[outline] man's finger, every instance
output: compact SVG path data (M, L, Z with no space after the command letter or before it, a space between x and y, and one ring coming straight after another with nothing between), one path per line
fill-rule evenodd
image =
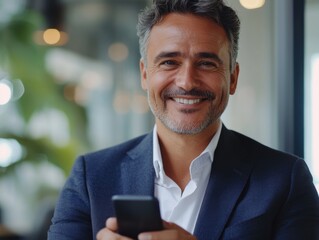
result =
M114 217L110 217L112 218L108 218L106 221L106 227L112 231L116 231L118 230L117 219Z

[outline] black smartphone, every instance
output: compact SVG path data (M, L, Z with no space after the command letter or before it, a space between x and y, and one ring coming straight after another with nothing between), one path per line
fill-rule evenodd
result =
M154 196L124 195L113 195L112 199L118 224L118 233L124 236L131 237L129 238L137 239L138 234L142 232L155 231L162 230L163 228L162 220L161 218L158 200Z

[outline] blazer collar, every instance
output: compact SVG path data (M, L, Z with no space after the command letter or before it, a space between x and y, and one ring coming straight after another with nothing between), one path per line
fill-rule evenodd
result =
M154 185L155 173L153 165L152 134L151 132L144 137L138 145L131 150L127 152L127 158L122 162L121 167L121 175L123 186L123 193L127 194L140 195L154 195Z
M235 206L237 201L247 182L253 165L245 159L243 150L240 147L240 142L237 135L223 126L219 142L215 151L214 161L212 165L212 169L209 181L200 212L197 221L195 229L195 234L200 240L219 239Z
M241 147L241 143L237 135L223 126L220 138L216 149L210 177L199 215L197 221L194 234L200 239L203 240L219 239L236 204L240 195L244 188L248 180L252 167L252 163L248 161L244 156L244 151ZM154 195L154 185L155 173L153 164L152 133L148 133L141 141L138 145L127 153L128 157L123 162L121 166L121 175L123 186L123 193L127 194L142 195Z

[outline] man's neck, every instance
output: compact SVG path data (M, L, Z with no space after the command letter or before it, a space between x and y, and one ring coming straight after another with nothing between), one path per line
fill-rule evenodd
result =
M184 134L180 134L173 132L165 127L161 123L157 124L157 132L160 146L164 169L166 175L176 182L183 191L190 179L190 175L189 168L192 161L203 152L217 131L220 123L219 122L199 134L191 135Z

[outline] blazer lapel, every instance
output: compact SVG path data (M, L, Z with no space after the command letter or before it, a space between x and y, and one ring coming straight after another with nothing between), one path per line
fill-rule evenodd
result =
M251 172L252 164L245 161L243 150L240 149L240 143L234 134L223 126L222 132L219 141L218 145L215 151L213 164L212 165L212 169L209 181L195 229L195 235L201 240L205 240L220 239L229 218L237 202L239 197L245 186Z
M127 153L128 157L123 162L121 166L121 177L123 180L123 194L146 195L154 195L154 183L155 173L153 165L152 137L152 133L150 133L133 149Z

